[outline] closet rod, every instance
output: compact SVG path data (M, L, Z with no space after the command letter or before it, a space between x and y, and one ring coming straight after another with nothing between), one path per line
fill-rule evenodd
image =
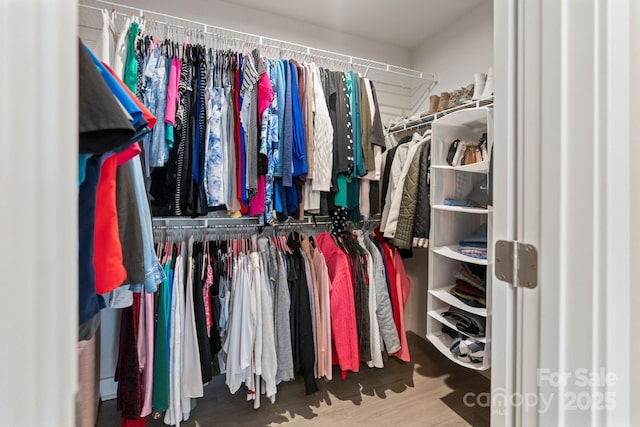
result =
M442 117L455 112L467 109L484 107L487 108L493 107L494 103L494 97L491 96L486 98L474 101L439 112L416 119L412 120L408 120L404 123L397 123L387 128L384 135L390 135L425 126Z
M281 229L300 227L318 226L318 227L331 225L331 222L319 222L315 223L301 222L299 223L288 223L275 226L255 225L240 225L223 226L219 225L209 226L197 225L165 226L153 226L153 230L216 230L225 229L232 232L238 229L253 229L262 228L263 230L270 229L276 230Z
M437 82L437 75L381 62L335 52L323 49L314 48L300 44L240 31L225 28L145 9L129 6L105 0L91 0L95 2L111 6L115 8L123 8L137 12L141 17L150 14L160 16L166 18L190 23L202 27L204 34L215 34L208 31L210 29L221 31L238 35L257 39L257 45L278 49L283 47L266 43L264 42L267 41L278 44L284 44L301 48L296 53L344 63L350 67L361 67L368 71L373 70L396 75L417 80L424 84L429 83L432 88ZM80 6L96 9L96 7L83 3L79 3ZM161 24L168 25L166 22L151 20ZM248 42L248 40L240 39L243 41ZM321 55L316 54L314 52L320 53ZM331 55L328 57L323 55ZM329 57L335 56L336 58Z
M254 222L236 222L239 221L251 221L251 219L244 218L236 219L222 217L194 218L152 218L152 225L154 230L206 229L225 229L248 228L259 228L270 227L274 229L292 227L304 227L327 226L332 224L332 221L324 216L319 220L312 217L307 217L303 220L293 220L285 223L274 225L269 225L256 218ZM359 221L357 225L374 224L381 222L379 216L371 219Z

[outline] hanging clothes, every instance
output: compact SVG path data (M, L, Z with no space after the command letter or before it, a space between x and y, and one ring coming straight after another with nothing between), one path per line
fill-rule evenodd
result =
M359 206L364 205L364 214L368 213L372 191L370 181L363 185L357 180L371 170L380 123L377 102L370 82L353 72L335 72L290 60L273 60L263 57L257 49L247 55L226 51L217 51L200 45L184 44L181 55L172 40L159 41L143 33L145 29L133 20L115 43L118 53L114 58L128 88L136 93L161 124L145 137L142 164L153 215L175 215L198 216L224 207L231 218L243 215L264 216L267 223L275 224L293 216L301 219L305 213L327 213L336 206L348 208L351 219L358 220L361 214ZM328 193L335 196L329 200Z
M119 409L123 410L123 425L144 425L147 415L162 416L166 424L179 425L190 418L193 398L202 397L212 377L223 373L231 394L240 391L258 409L262 396L275 403L279 383L302 376L307 395L318 391L317 378L332 378L332 364L338 364L345 379L348 371L358 372L362 363L382 369L384 351L409 361L402 313L410 288L398 251L367 232L351 232L346 218L358 219L371 187L360 184L371 172L379 180L381 147L377 139L379 112L372 83L352 72L336 72L290 60L269 60L254 49L249 56L185 43L179 50L170 40L161 42L147 35L133 18L115 42L117 74L88 55L112 107L121 104L128 115L114 119L96 114L81 140L83 172L80 185L81 235L81 318L87 326L105 303L97 291L111 292L108 303L125 308L122 313L117 379ZM332 213L344 223L334 225L334 235L324 232L311 236L293 232L286 236L269 234L199 241L194 235L185 241L154 239L150 214L200 216L221 208L233 217L262 214L271 225L308 212ZM96 247L96 227L108 235L113 252L104 252L111 246ZM102 129L111 129L118 137L110 146ZM96 257L111 264L88 266Z

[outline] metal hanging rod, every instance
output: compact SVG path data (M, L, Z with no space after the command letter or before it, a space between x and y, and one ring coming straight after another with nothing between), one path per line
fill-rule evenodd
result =
M152 225L154 230L204 230L208 229L215 230L225 229L230 230L268 228L277 229L282 228L305 227L328 226L333 224L329 217L325 216L318 218L311 216L307 216L302 220L290 220L284 223L273 225L265 224L261 218L248 218L244 217L236 219L223 216L215 216L213 217L187 218L179 217L152 218ZM360 221L360 223L379 223L380 219L378 215L377 217L367 220Z
M414 120L408 120L403 123L397 123L390 126L385 130L385 134L388 135L394 134L425 126L442 117L455 112L473 108L489 108L494 106L494 98L492 95L491 97L485 98L461 105L439 112L429 115L424 116Z
M420 81L424 83L437 81L437 75L377 61L308 46L296 43L212 25L175 16L104 0L91 0L91 1L116 8L125 9L135 12L142 18L149 14L165 18L189 23L202 28L202 34L220 36L233 40L247 42L246 37L257 39L253 42L262 47L284 50L325 60L338 62L353 67L363 68L366 75L370 70L374 70ZM236 35L241 38L236 38L211 32L209 30L220 31ZM79 3L80 7L91 9L100 10L100 8L87 4ZM300 50L284 49L282 44L295 47ZM165 25L170 25L169 23L151 19L152 21ZM120 12L119 15L131 16Z

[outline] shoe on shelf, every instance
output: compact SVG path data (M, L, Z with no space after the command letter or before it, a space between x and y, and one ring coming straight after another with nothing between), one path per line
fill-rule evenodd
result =
M483 92L482 93L481 98L487 98L493 95L494 89L494 75L493 68L489 68L487 75L486 81Z
M475 79L474 89L473 93L472 100L477 100L481 98L485 87L487 77L486 74L482 73L478 73L474 74L474 81Z
M449 105L450 95L451 97L450 93L446 92L442 92L440 95L439 99L438 112L441 112L447 109Z
M468 86L461 89L462 91L461 100L461 104L465 104L471 102L474 90L474 84L472 83L468 85Z
M461 99L462 93L461 89L457 89L452 92L451 93L448 105L448 108L453 108L461 104Z
M440 99L440 97L436 95L431 95L429 99L429 111L428 109L427 115L431 115L437 112L438 110L439 103Z

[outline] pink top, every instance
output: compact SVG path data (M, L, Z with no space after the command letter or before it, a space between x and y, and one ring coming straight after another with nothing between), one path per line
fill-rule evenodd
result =
M258 84L258 115L259 125L261 125L264 112L274 100L275 96L268 74L266 73L262 73Z
M257 183L256 196L250 200L249 207L249 212L250 216L258 216L264 213L265 209L266 178L265 174L257 177Z
M140 417L145 417L151 414L152 410L153 369L154 364L154 333L155 321L154 298L154 294L144 291L144 303L145 327L146 331L145 338L145 343L146 362L144 366L143 377L143 381L144 401Z
M348 256L342 249L338 247L331 234L327 232L322 232L316 238L316 245L322 252L325 258L331 283L330 290L330 305L332 337L339 365L344 379L347 369L357 373L360 367L359 350L352 274Z
M168 82L165 115L165 122L175 126L175 121L178 99L178 92L179 80L181 72L181 62L178 57L174 57L171 64Z
M318 344L317 352L318 354L318 377L324 376L331 381L332 377L331 326L330 303L330 288L331 284L325 259L319 248L316 248L313 252L313 262L317 280L319 299L318 297L319 315L319 321L317 322Z

